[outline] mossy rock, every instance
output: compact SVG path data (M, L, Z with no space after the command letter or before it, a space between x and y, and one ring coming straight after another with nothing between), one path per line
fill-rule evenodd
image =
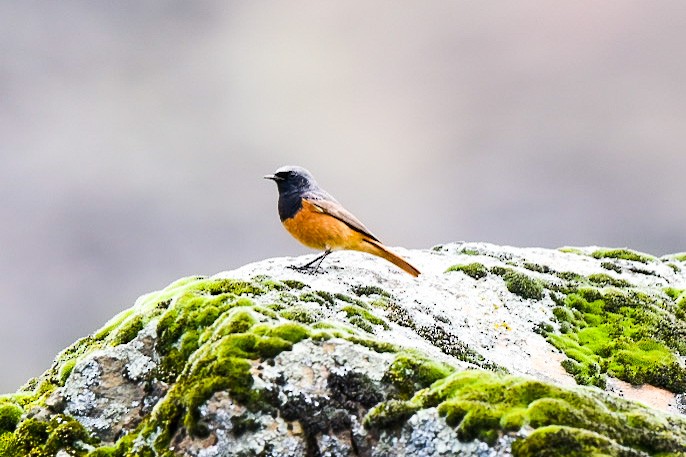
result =
M593 284L601 287L608 286L612 286L620 288L627 288L632 287L632 284L625 280L621 279L615 278L607 274L601 273L596 274L588 275L588 280Z
M648 254L642 253L624 248L620 249L600 249L593 252L591 256L597 259L609 258L627 260L642 263L649 263L657 260L655 257Z
M150 444L137 447L136 455L161 455L181 427L192 436L203 436L207 427L199 421L199 408L216 392L227 391L233 400L256 411L273 409L264 392L254 388L252 370L253 364L272 359L306 338L322 341L336 336L381 352L399 350L395 345L367 338L361 329L388 328L386 321L374 314L364 297L374 296L376 300L389 298L390 294L378 287L362 286L354 288L361 298L315 290L303 292L306 286L296 281L276 281L265 276L251 281L192 277L177 281L163 290L141 297L134 307L121 313L92 336L82 339L63 352L50 370L27 385L23 391L9 396L0 403L0 449L19 449L5 454L11 457L28 455L47 456L56 448L70 449L74 441L91 442L91 437L71 418L64 416L61 423L24 419L24 412L36 406L43 407L46 398L68 380L78 361L99 349L127 344L134 340L144 328L152 327L155 336L154 347L160 361L150 376L171 386L149 416L145 417L134 434L123 437L113 445L99 446L91 455L129 455L133 445L133 436ZM303 303L310 301L344 315L359 328L325 324L320 308L306 308ZM269 293L272 300L290 293L294 299L283 303L275 310L257 298ZM79 457L85 453L74 448Z
M49 420L39 420L32 417L21 422L13 433L0 433L0 454L4 457L24 457L28 456L43 457L55 456L59 450L64 450L70 455L86 455L83 448L97 444L98 440L90 436L87 430L77 421L67 416L58 415Z
M574 457L596 456L619 457L639 457L645 454L639 451L628 448L593 431L571 427L554 425L537 429L525 439L518 440L513 443L512 450L513 457L557 457L561 456Z
M686 392L686 367L679 357L686 352L686 324L670 317L672 311L678 315L678 308L656 297L631 289L625 290L612 287L603 289L591 288L581 288L563 298L553 312L560 325L559 332L551 331L544 332L549 342L570 357L562 365L579 383L604 387L607 374L637 385L646 383L665 388L677 393Z
M524 456L536 455L579 456L610 451L610 455L643 455L686 451L686 418L656 415L646 408L621 399L611 399L590 391L570 390L534 380L480 370L468 370L454 373L438 380L428 388L417 392L414 397L406 401L392 400L378 405L369 412L364 423L367 428L395 428L421 409L435 407L448 424L456 428L459 439L467 441L477 439L491 443L504 433L518 431L526 427L534 430L513 442L513 455Z
M14 431L22 416L24 411L19 405L12 403L0 403L0 434L7 432L12 432Z
M409 351L404 351L399 354L384 375L384 380L392 385L396 390L396 394L397 398L407 400L419 390L428 387L436 381L445 377L454 372L454 368L442 363L430 360L418 353Z
M519 296L524 299L540 300L543 298L545 289L543 281L533 278L528 275L509 268L501 267L494 267L489 271L502 277L508 290L512 293Z
M686 262L686 252L680 252L682 253L677 253L665 256L664 259L680 262Z
M446 270L446 273L455 271L459 271L476 280L478 280L487 276L489 272L487 268L483 264L479 263L473 263L465 265L456 265L452 266Z
M361 382L374 393L362 402L347 404L351 377L334 370L339 379L342 411L325 410L322 414L338 418L314 433L304 418L300 418L311 443L330 432L329 425L350 426L350 413L363 420L371 441L403 433L414 413L440 415L462 441L513 442L512 455L680 455L686 452L686 425L683 418L665 415L591 390L568 389L507 374L505 369L488 360L459 331L455 315L426 312L432 323L418 317L428 307L407 308L396 288L387 290L375 284L336 284L332 292L315 289L302 282L259 276L249 280L185 278L156 293L146 295L99 330L63 351L48 372L28 383L21 392L0 398L0 456L52 456L62 448L76 457L169 455L169 448L185 438L199 441L208 438L212 428L203 422L207 402L218 394L251 413L233 420L235 436L252 433L259 425L253 415L284 419L277 394L266 390L258 377L305 347L330 348L341 338L384 355L384 366L373 380ZM478 281L490 274L501 276L508 291L522 298L497 297L517 306L533 306L545 311L537 331L568 356L562 365L581 384L604 387L608 375L636 384L649 383L678 393L686 391L686 373L682 358L686 353L686 294L681 288L657 287L641 289L622 278L622 271L640 268L623 260L647 263L656 260L610 249L599 256L605 268L587 276L521 260L511 254L504 266L488 268L477 262L449 267ZM155 368L146 376L165 386L153 410L116 442L99 443L70 416L46 408L46 400L81 373L81 361L93 351L140 344L144 336L154 341ZM406 334L437 349L432 354L452 358L486 369L460 371L420 352L399 347L396 340L383 340L395 323ZM599 268L595 260L575 259ZM479 286L463 277L469 287ZM342 367L356 359L347 358Z

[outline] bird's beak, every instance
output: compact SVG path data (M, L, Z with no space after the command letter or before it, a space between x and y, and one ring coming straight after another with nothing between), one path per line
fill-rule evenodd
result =
M284 179L274 175L266 175L262 177L265 179L269 179L275 181L280 181Z

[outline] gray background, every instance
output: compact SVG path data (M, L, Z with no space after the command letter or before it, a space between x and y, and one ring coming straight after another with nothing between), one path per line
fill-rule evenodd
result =
M276 186L260 178L285 163L307 166L322 184L390 245L424 248L446 241L474 240L522 246L600 245L627 246L659 255L684 250L686 215L683 191L686 166L686 4L682 1L473 2L355 1L308 2L150 1L47 1L0 1L0 391L9 391L48 367L55 352L97 328L140 295L186 275L210 274L263 258L308 253L283 231L276 216Z

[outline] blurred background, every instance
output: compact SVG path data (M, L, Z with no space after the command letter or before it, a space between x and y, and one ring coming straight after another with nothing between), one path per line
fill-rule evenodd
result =
M281 228L276 212L276 187L261 177L284 164L300 164L389 245L424 249L443 242L466 240L525 246L599 245L628 247L658 255L685 250L686 92L686 4L681 1L546 2L386 1L279 2L66 0L58 2L0 1L0 392L9 392L48 367L57 352L132 304L138 295L161 288L181 276L214 273L264 258L308 253Z

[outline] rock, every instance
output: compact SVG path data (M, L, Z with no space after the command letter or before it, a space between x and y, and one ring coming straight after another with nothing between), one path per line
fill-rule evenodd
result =
M225 456L406 456L661 455L686 453L686 418L683 414L686 384L686 256L677 254L660 259L633 251L597 248L525 249L477 243L454 243L423 251L397 250L424 272L417 280L377 258L346 251L330 256L319 273L312 275L286 268L304 259L270 259L210 277L186 277L159 291L144 296L101 329L60 353L52 367L17 393L0 397L0 456L171 455L202 457Z
M95 351L76 365L64 385L55 391L46 403L64 405L64 413L76 419L103 442L112 442L119 438L122 432L134 429L151 410L167 390L165 383L156 380L152 375L158 357L154 352L155 325L149 325L128 343Z

